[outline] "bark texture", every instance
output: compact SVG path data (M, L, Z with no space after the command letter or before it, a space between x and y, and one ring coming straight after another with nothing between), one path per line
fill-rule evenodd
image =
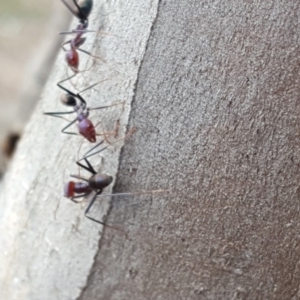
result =
M103 92L119 91L121 98L132 104L127 128L137 126L137 132L124 146L118 167L118 151L105 156L105 168L119 169L114 191L136 191L146 189L170 189L169 194L114 200L106 222L120 225L129 235L127 239L114 230L106 229L100 239L95 224L84 220L79 208L67 214L73 205L62 204L57 208L58 188L51 183L41 189L40 185L61 174L72 150L54 137L59 151L50 154L46 165L39 166L38 173L42 178L26 173L34 183L28 184L26 198L36 203L21 226L15 226L14 218L20 217L15 213L11 218L15 244L5 243L16 251L10 261L23 261L17 245L28 245L21 239L39 237L38 247L35 241L33 249L42 248L46 253L24 265L13 267L6 274L6 285L16 278L27 279L24 290L14 281L24 299L54 299L45 293L40 298L32 288L44 283L49 291L57 292L55 299L125 299L300 299L299 204L300 197L299 174L300 153L299 140L300 87L299 72L299 1L206 1L187 0L134 3L114 1L115 14L112 20L123 24L122 38L126 41L121 45L116 40L104 50L120 48L120 56L112 56L114 69L121 73L119 79L113 79L113 86L103 86ZM11 172L17 172L17 166L24 161L29 142L23 141ZM39 141L32 152L35 162L45 160L46 146ZM40 216L36 206L44 207L47 203L49 214ZM40 205L32 189L33 185L40 190ZM43 265L45 271L36 278L32 274ZM26 138L35 133L31 123ZM121 123L126 126L129 106ZM51 165L56 166L54 174L49 170ZM33 227L39 227L38 234L34 233ZM8 195L9 189L4 185L4 192ZM19 199L15 190L13 200ZM13 178L8 175L5 184ZM35 222L41 219L45 226ZM128 24L124 22L129 14Z
M131 237L126 242L107 229L103 237L91 276L81 299L299 299L300 266L299 237L299 180L299 116L300 110L299 65L300 61L299 42L299 1L202 1L188 0L184 1L161 1L139 75L129 124L138 128L136 135L124 148L115 191L136 190L143 188L170 188L172 192L168 198L155 198L138 206L125 207L116 202L109 217L112 223L121 220Z
M28 299L32 300L63 299L77 299L85 285L98 249L98 243L102 230L101 226L83 217L84 205L76 205L62 196L64 184L70 180L69 174L78 174L79 170L75 162L85 151L94 145L83 143L82 137L61 134L61 129L68 124L63 120L44 116L42 112L70 111L58 101L62 91L56 87L56 83L68 76L63 52L58 58L43 94L34 114L25 130L12 164L2 183L0 194L1 209L0 214L0 299ZM112 130L116 120L120 118L119 138L124 136L132 98L140 64L144 54L151 27L157 11L157 1L138 2L134 1L94 1L94 8L89 20L89 29L107 32L107 35L90 33L86 35L87 39L82 48L106 60L106 64L99 60L93 62L91 58L81 53L79 70L87 70L72 80L72 84L68 82L62 84L72 91L80 91L99 81L103 82L82 94L91 108L124 101L124 107L117 105L105 110L90 111L90 117L94 124L102 122L97 128L98 132ZM91 163L96 168L115 177L117 171L122 141L103 153L92 158ZM101 205L93 210L93 216L101 220L109 208L108 199L102 199ZM80 175L86 177L91 175L81 170ZM77 18L71 26L72 30L78 23ZM77 131L75 124L70 131Z

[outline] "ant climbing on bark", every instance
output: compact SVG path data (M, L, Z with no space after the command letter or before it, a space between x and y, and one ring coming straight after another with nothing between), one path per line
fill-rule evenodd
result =
M124 102L121 102L109 105L96 107L93 108L87 107L87 104L85 100L80 94L100 83L107 80L107 79L98 82L79 92L75 94L66 88L62 86L62 83L70 79L76 75L75 73L74 75L57 83L57 86L66 92L66 94L62 94L61 101L65 106L73 107L73 111L55 112L46 112L43 114L59 118L63 118L62 115L66 115L76 113L77 115L75 119L69 122L70 123L61 130L62 133L74 135L78 135L78 133L66 131L70 126L77 122L78 129L79 133L91 143L95 143L97 134L95 128L96 127L89 118L89 114L91 110L105 109L120 104L124 106ZM112 134L117 135L118 128L119 122L117 121L114 131L106 134Z
M79 61L79 56L77 51L80 51L91 56L91 57L103 60L102 58L93 55L89 52L79 47L85 44L86 38L81 35L90 32L95 32L88 29L88 18L91 12L93 5L93 0L73 0L75 7L72 7L66 0L62 0L71 13L79 19L79 23L75 29L71 31L67 32L61 32L61 34L75 34L74 38L63 43L61 46L66 53L65 55L66 61L68 65L75 73L80 72L78 71ZM64 46L69 43L71 47L70 50L66 50Z
M113 177L105 174L97 173L94 169L86 157L84 159L87 165L86 166L78 161L75 163L80 167L92 174L90 178L88 179L82 177L77 175L71 175L71 177L81 180L80 182L69 181L65 186L64 191L64 196L76 203L80 203L82 201L78 201L74 199L86 197L92 192L95 191L95 194L85 210L85 216L89 219L100 224L105 225L105 223L89 216L88 214L96 199L98 195L102 193L104 188L105 188L111 184L113 180Z
M95 192L86 209L85 210L84 215L89 219L104 226L119 230L127 236L127 233L123 230L117 227L108 225L102 221L96 219L88 215L89 212L96 200L99 195L102 194L103 190L111 184L113 180L112 176L95 171L95 170L87 158L101 152L108 148L110 146L106 146L99 150L89 155L90 152L104 143L104 140L103 140L100 142L86 153L81 159L76 162L77 165L83 169L91 173L91 177L87 179L79 175L70 175L71 177L82 180L78 182L70 181L65 185L64 190L64 196L68 198L72 201L76 203L81 203L84 199L78 201L77 198L85 198L93 192ZM131 130L125 137L132 134ZM86 165L80 162L84 159ZM118 140L113 143L119 142Z
M75 199L81 198L85 198L93 192L95 193L85 209L84 215L89 219L104 226L119 230L128 235L125 231L117 227L112 226L105 223L88 215L97 198L102 194L103 190L111 184L113 180L112 176L95 171L95 170L89 161L88 157L96 154L108 148L110 146L106 146L90 155L86 155L75 163L83 169L91 173L91 176L87 179L79 175L71 175L71 177L82 180L78 182L70 181L65 185L64 190L64 196L68 198L72 201L76 203L80 203L86 199L78 200ZM165 193L169 190L149 190L151 191L146 191L131 193L127 193L107 194L102 196L123 196L148 194L161 193ZM129 132L125 138L133 133ZM104 141L104 140L97 145L97 146L101 145ZM84 160L86 165L80 162ZM93 147L89 152L96 147Z

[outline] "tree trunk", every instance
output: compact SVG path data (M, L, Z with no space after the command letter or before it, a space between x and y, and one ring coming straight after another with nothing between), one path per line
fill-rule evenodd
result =
M58 102L59 90L53 85L66 76L62 54L46 88L41 102L27 129L1 190L0 241L2 248L0 259L1 299L244 299L298 299L300 274L298 249L300 182L299 167L300 156L299 137L299 1L211 1L100 1L96 3L90 21L90 29L101 29L114 35L103 36L100 40L92 34L87 35L88 42L84 46L105 59L107 64L95 64L76 85L79 90L102 79L109 79L84 95L90 106L106 105L115 101L127 101L121 117L120 137L125 135L125 128L137 127L136 133L126 141L121 153L121 142L102 153L104 159L100 169L117 176L113 192L159 189L169 189L169 193L114 201L105 222L120 226L129 233L127 238L116 230L104 228L84 218L83 207L62 198L62 188L70 173L77 173L75 162L83 139L59 133L64 121L42 116L43 111L63 110ZM120 115L120 107L93 113L93 119L102 121L108 131ZM103 207L97 212L99 218L108 212L108 202L102 201ZM93 165L100 166L100 156L92 158ZM80 153L91 146L84 144Z

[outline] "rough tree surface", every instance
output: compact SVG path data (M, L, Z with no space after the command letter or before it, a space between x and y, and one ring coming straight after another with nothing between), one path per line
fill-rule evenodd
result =
M186 0L182 1L112 1L98 4L91 22L91 27L99 24L96 17L104 7L109 12L101 24L105 30L115 33L118 37L106 37L93 47L99 55L103 54L108 63L100 68L118 74L87 96L93 104L106 103L110 103L111 99L125 100L127 104L121 118L121 135L128 128L135 126L138 130L126 143L121 153L119 144L104 154L103 168L112 175L118 173L113 192L149 189L169 189L171 193L164 195L146 196L114 201L106 221L111 224L117 224L128 232L128 238L111 229L106 229L100 234L97 225L84 219L81 207L62 199L60 190L64 171L77 172L74 163L81 140L73 137L63 137L58 133L60 122L40 116L41 111L56 105L58 94L53 92L53 85L63 74L56 71L48 85L42 104L29 125L14 162L2 188L1 201L5 207L1 213L0 242L5 246L0 258L1 293L8 299L140 299L300 299L299 204L300 196L299 97L300 91L299 68L299 1L206 1ZM105 126L110 127L109 117L120 115L117 108L104 114ZM100 80L101 73L85 73L85 80ZM101 216L107 211L107 204L102 210Z

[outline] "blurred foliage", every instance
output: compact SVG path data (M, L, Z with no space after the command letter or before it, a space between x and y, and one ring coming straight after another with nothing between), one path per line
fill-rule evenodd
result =
M0 17L9 17L13 15L14 16L20 18L25 18L32 17L36 18L43 17L48 14L45 10L45 5L49 5L50 1L40 0L0 0Z

